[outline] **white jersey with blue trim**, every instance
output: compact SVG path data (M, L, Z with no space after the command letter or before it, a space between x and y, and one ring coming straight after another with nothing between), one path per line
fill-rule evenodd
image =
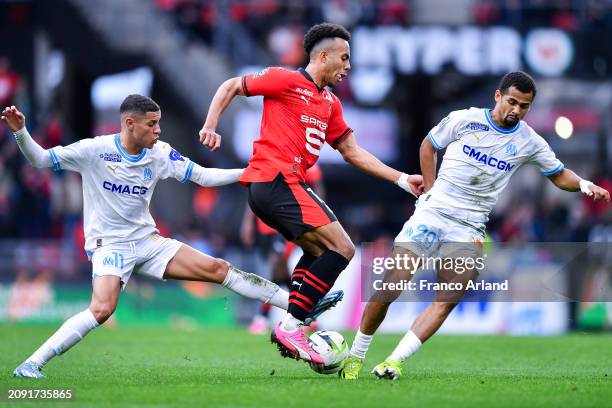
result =
M119 134L85 139L68 146L59 146L49 150L54 170L70 170L80 172L82 177L84 204L84 214L85 249L91 251L95 249L100 238L102 245L120 242L135 241L158 231L149 210L149 206L154 189L158 180L172 177L185 183L189 181L194 163L181 155L167 143L158 141L152 149L144 149L139 155L129 155L121 145Z
M433 128L427 136L434 147L438 150L446 148L438 176L431 190L419 199L419 204L433 208L444 215L460 220L478 228L483 228L488 219L501 191L507 186L511 177L520 166L527 163L533 164L547 177L563 171L564 166L556 157L547 142L522 120L512 129L501 128L494 123L489 109L472 108L452 112Z

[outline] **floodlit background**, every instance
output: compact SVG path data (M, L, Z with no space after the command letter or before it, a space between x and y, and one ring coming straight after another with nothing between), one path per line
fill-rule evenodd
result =
M250 156L252 141L258 137L262 98L238 98L224 116L218 130L224 137L221 152L211 153L199 145L197 135L215 90L225 79L275 65L295 68L306 65L301 40L309 26L324 21L343 24L352 31L352 73L334 92L342 99L346 120L355 131L359 143L386 163L409 173L419 172L418 147L430 128L450 111L475 106L491 109L496 86L503 73L522 68L537 80L538 95L526 121L548 141L565 165L612 191L610 174L612 145L612 7L609 0L363 0L359 1L201 0L1 0L0 5L0 106L16 104L27 116L29 130L45 148L119 130L118 105L128 93L151 95L162 106L162 138L203 166L243 167ZM34 169L21 156L10 133L0 128L0 322L57 323L85 308L89 302L91 271L83 250L81 178L76 173ZM558 190L533 167L520 169L493 212L487 233L493 242L612 242L611 206L589 202L584 196ZM211 255L224 257L244 269L270 275L261 252L240 242L240 229L247 192L238 185L211 190L169 181L158 185L151 208L161 233L181 240ZM590 302L571 302L507 304L483 301L460 305L442 329L448 332L533 334L561 333L573 329L609 329L612 325L612 308L599 297L589 297L591 285L603 285L610 294L611 255L606 251L582 264L578 281L565 282L576 287L575 296ZM225 290L202 283L160 283L133 276L110 325L231 326L248 323L258 306L231 296ZM343 163L339 154L327 146L320 156L327 201L356 244L375 242L387 248L413 210L414 199L397 188L363 174ZM321 321L324 326L339 329L354 328L360 318L359 254L336 284L348 293L345 302ZM384 329L404 332L423 303L395 304ZM554 256L531 257L527 268L534 273L557 265Z

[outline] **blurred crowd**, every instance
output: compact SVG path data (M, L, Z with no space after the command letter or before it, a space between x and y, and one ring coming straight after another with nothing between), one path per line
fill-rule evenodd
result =
M531 27L555 27L566 31L591 30L609 30L612 26L612 9L608 0L435 0L336 0L324 1L258 0L233 0L223 1L201 0L151 0L162 10L174 15L177 22L190 33L214 45L218 36L229 35L238 35L244 30L243 40L253 41L264 49L270 49L281 65L297 66L301 64L303 56L301 41L305 29L323 20L342 24L349 28L359 25L370 26L390 25L407 26L415 24L440 24L509 25L520 29Z

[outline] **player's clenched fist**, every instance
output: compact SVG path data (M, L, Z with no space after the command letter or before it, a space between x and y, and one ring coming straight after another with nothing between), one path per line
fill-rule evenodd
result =
M581 191L585 194L593 198L594 201L601 201L610 202L610 193L605 189L587 180L580 180L579 185Z
M199 132L200 141L203 145L207 147L212 151L219 149L221 144L221 136L213 129L204 126Z
M2 112L1 120L7 125L12 132L15 132L21 129L25 126L25 116L14 106L6 107Z
M601 187L595 185L590 189L593 193L593 199L596 201L601 201L610 202L610 193L606 190Z
M424 187L423 180L422 176L417 174L413 175L409 175L403 172L400 177L395 183L401 188L417 197L424 193Z

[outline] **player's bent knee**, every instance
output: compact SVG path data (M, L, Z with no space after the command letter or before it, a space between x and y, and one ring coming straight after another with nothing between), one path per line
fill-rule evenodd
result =
M116 305L111 302L106 302L102 303L98 303L90 305L90 309L96 320L100 324L104 323L115 311Z
M351 240L347 239L346 239L337 244L335 248L331 248L336 252L337 252L343 256L350 261L354 256L355 252L355 247Z
M218 258L214 258L212 265L210 269L208 278L212 281L218 283L222 283L225 279L230 267L230 263L223 259Z

